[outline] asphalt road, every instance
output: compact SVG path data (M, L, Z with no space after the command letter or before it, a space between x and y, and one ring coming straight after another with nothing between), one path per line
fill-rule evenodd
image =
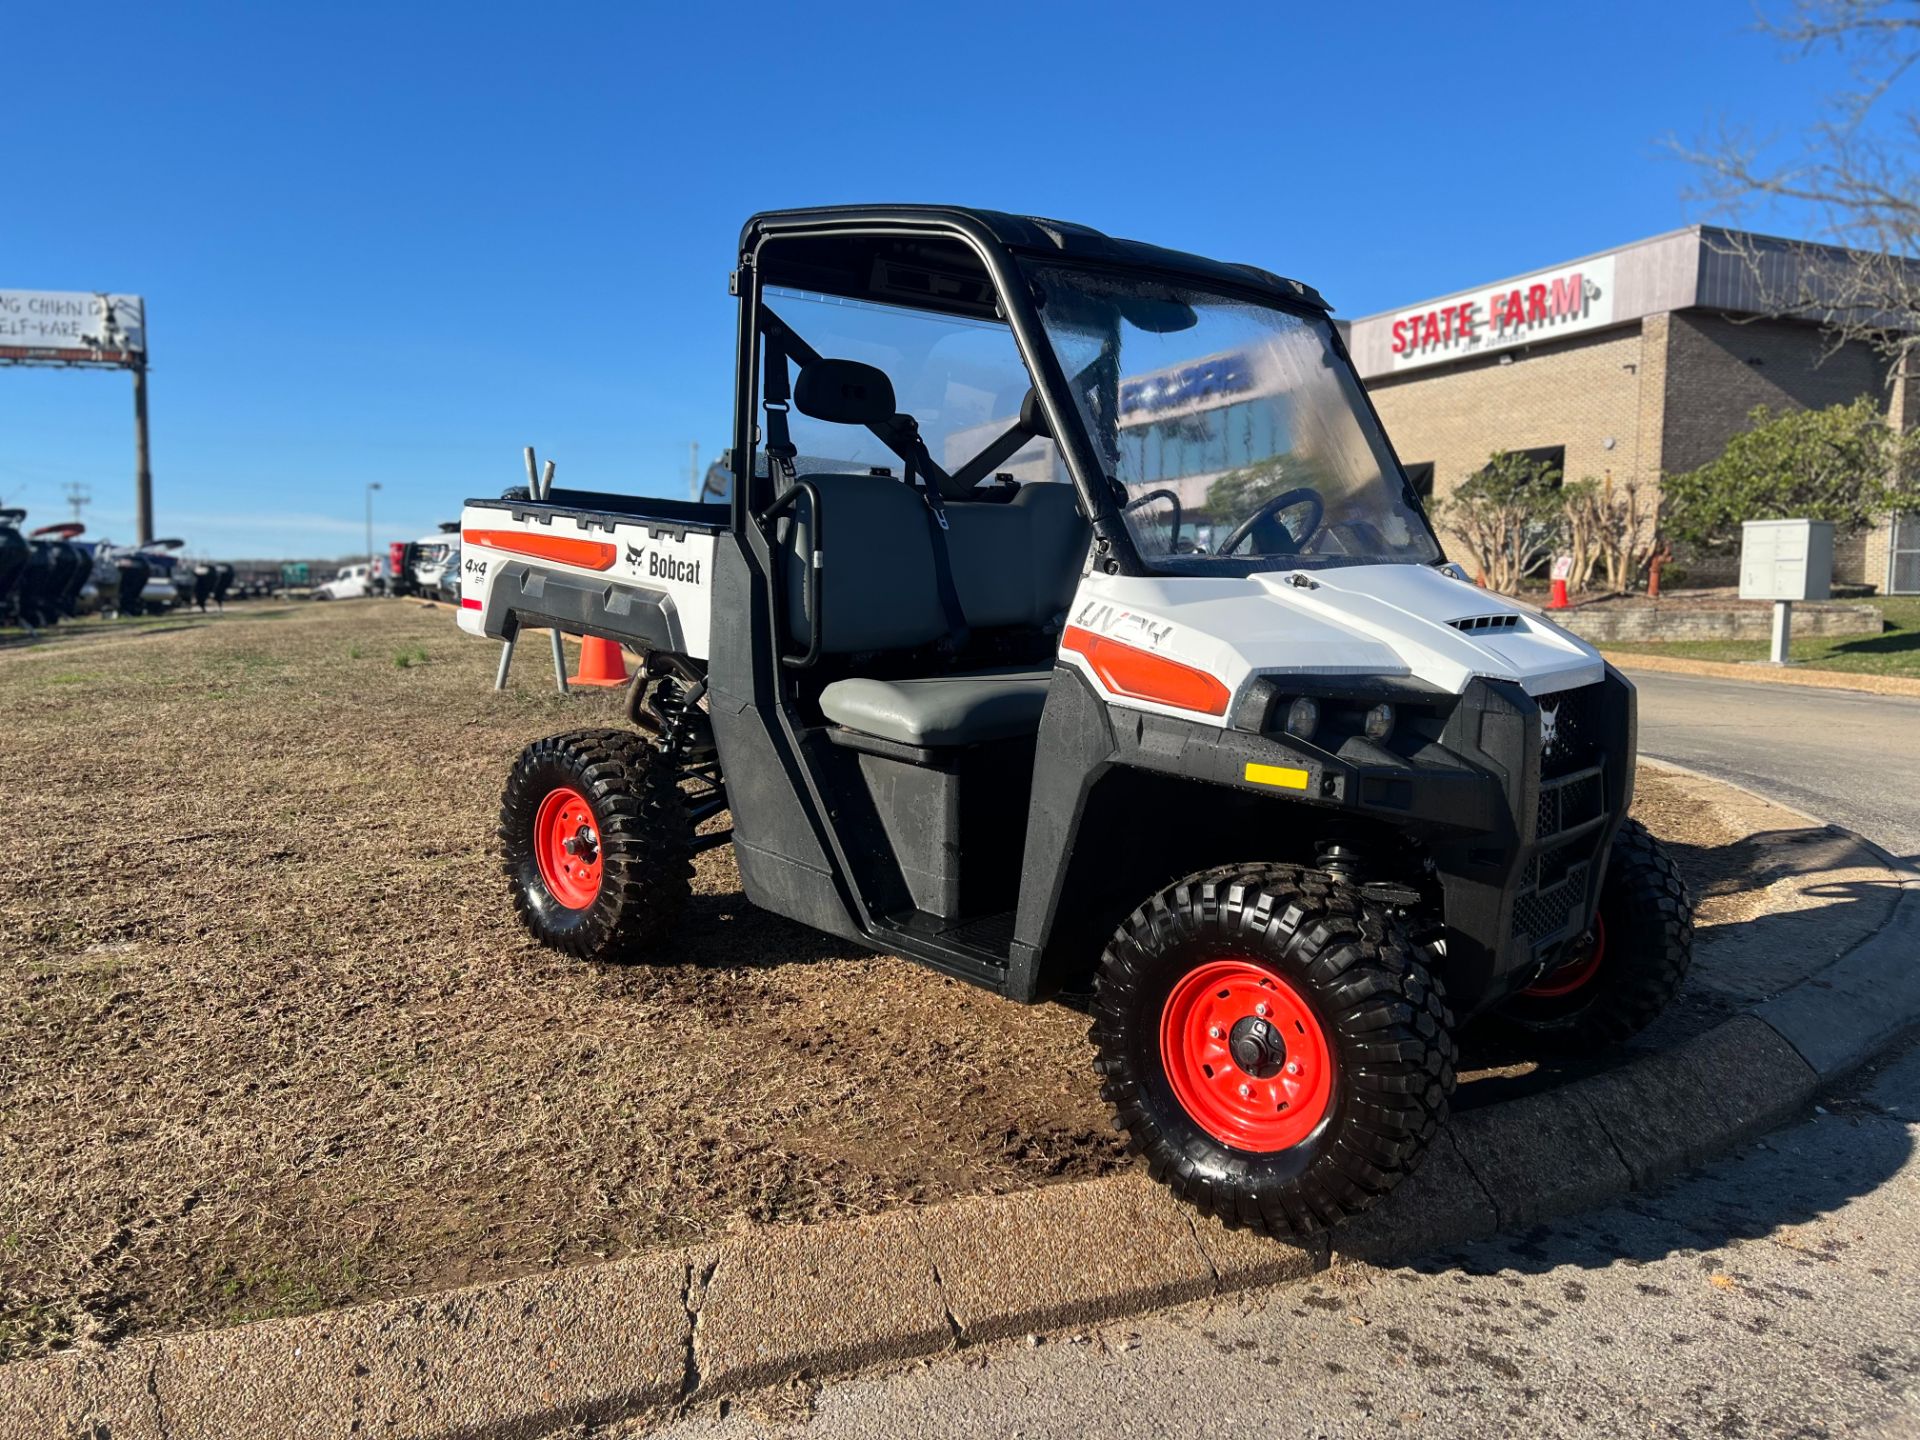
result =
M1888 1440L1920 1434L1920 1239L1910 1222L1920 1211L1920 1054L1909 1053L1798 1124L1691 1178L1608 1209L1390 1270L1346 1269L1313 1282L1175 1310L1083 1335L981 1347L906 1371L751 1400L688 1418L660 1433L681 1440L793 1435L812 1440L885 1440L906 1435L1080 1440L1087 1435L1138 1437L1284 1435L1294 1440L1397 1436L1503 1440L1513 1437L1713 1437L1722 1440L1855 1436Z
M1625 672L1639 689L1641 752L1741 785L1851 829L1907 859L1920 855L1920 698L1728 681L1630 669Z

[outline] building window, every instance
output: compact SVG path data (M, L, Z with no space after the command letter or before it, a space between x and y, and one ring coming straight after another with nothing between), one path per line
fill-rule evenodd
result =
M1433 498L1435 476L1435 466L1433 462L1407 463L1404 467L1408 480L1417 496L1425 503Z
M1557 489L1563 484L1565 476L1565 446L1552 446L1506 452L1550 470L1548 478L1550 486Z

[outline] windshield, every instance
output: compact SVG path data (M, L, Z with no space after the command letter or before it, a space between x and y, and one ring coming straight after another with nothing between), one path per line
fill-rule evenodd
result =
M1218 574L1318 564L1439 561L1442 555L1367 406L1351 368L1335 349L1329 320L1201 289L1042 264L1029 270L1040 291L1040 315L1102 462L1126 490L1124 517L1142 558L1159 571Z

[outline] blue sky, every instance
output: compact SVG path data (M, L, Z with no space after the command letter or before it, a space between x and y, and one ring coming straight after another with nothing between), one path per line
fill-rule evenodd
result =
M126 290L147 296L157 525L206 553L336 555L361 548L364 484L377 479L376 538L406 538L456 515L459 499L518 482L524 443L557 460L562 484L684 495L691 440L710 458L726 440L733 350L726 277L741 221L756 208L875 199L952 201L1048 215L1299 275L1352 317L1704 219L1664 137L1697 138L1724 120L1791 136L1844 77L1834 59L1787 61L1740 0L1565 6L1040 4L755 6L294 4L122 6L11 0L0 91L0 288ZM93 534L132 536L131 381L123 374L0 368L0 497L43 521L65 516L64 484L89 486Z

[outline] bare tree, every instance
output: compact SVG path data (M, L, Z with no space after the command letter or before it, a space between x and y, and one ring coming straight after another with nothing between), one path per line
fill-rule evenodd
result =
M1565 485L1561 492L1570 552L1574 562L1570 582L1576 591L1592 588L1595 574L1604 568L1606 590L1618 594L1633 590L1657 547L1656 508L1636 476L1616 482L1610 471L1601 479L1588 478Z
M1801 55L1835 51L1848 60L1854 87L1831 98L1826 117L1800 138L1785 159L1738 131L1726 131L1694 147L1676 146L1702 173L1696 195L1732 216L1783 203L1810 216L1817 240L1782 244L1723 234L1714 242L1743 260L1767 311L1819 321L1837 346L1853 341L1867 342L1891 360L1890 375L1902 374L1920 340L1920 111L1897 86L1920 62L1920 0L1792 0L1785 12L1761 18L1761 29Z

